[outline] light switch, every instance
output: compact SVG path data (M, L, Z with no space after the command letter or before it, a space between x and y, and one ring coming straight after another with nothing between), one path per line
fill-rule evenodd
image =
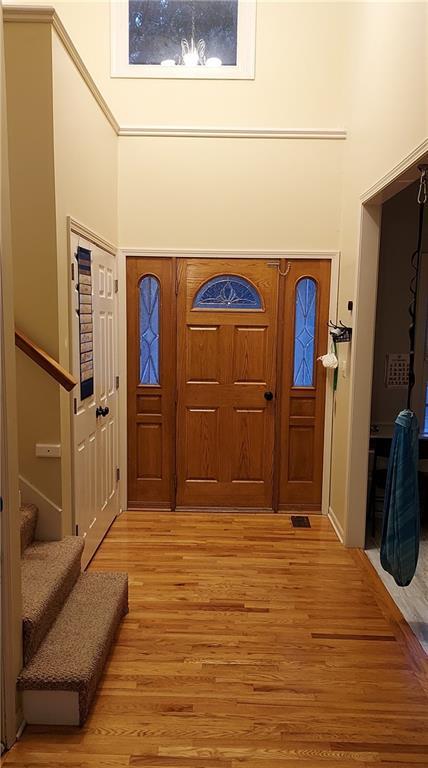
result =
M36 456L38 457L53 458L57 458L61 456L61 444L36 444Z

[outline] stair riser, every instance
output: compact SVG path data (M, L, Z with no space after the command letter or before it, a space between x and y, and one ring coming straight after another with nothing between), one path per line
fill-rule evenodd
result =
M24 691L22 695L22 701L24 717L27 724L32 725L60 725L79 726L80 719L79 710L79 696L77 692L65 691L55 691L43 690L41 691Z

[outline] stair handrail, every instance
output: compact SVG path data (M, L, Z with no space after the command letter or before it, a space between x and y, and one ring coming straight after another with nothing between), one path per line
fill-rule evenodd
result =
M76 378L64 368L44 350L23 333L20 329L15 328L15 342L16 346L60 384L66 391L70 392L77 384Z

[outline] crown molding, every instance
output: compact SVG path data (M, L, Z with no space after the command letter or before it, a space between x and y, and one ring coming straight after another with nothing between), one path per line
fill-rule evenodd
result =
M343 140L347 138L346 130L314 129L297 129L237 127L238 128L210 126L203 127L191 126L151 126L121 126L119 130L119 136L133 137L212 138L266 139L317 140Z
M50 6L22 6L3 3L3 22L45 23L53 24L53 20L56 13L54 8Z
M108 121L116 133L119 134L119 125L117 121L98 88L85 65L65 28L54 8L50 7L24 6L14 6L5 4L3 7L3 20L7 23L43 23L51 25L93 96Z

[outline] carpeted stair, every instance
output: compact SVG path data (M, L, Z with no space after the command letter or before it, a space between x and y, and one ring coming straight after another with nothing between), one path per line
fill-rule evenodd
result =
M25 550L33 541L35 537L35 532L36 528L38 511L36 506L31 504L21 506L21 554L22 556Z
M24 663L27 664L37 650L74 586L81 572L81 557L84 545L83 538L69 536L59 541L47 542L32 542L25 550L21 559L21 578L22 586Z
M114 637L121 620L127 612L127 575L120 573L81 573L81 557L84 543L82 538L70 536L59 541L39 542L34 540L38 509L30 504L21 509L22 583L23 605L23 648L25 667L18 680L18 689L23 692L24 717L29 724L82 725L85 720Z

